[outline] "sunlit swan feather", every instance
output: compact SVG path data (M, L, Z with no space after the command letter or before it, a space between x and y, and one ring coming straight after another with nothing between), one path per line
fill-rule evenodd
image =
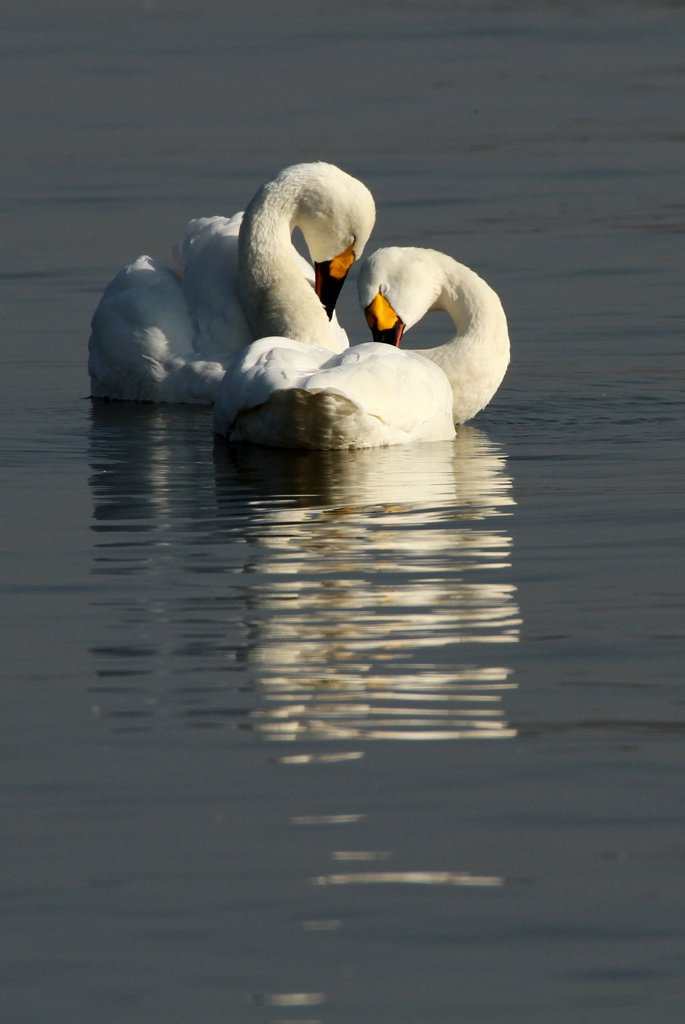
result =
M465 422L486 405L503 379L509 359L509 342L505 315L496 293L474 272L440 252L413 248L380 249L363 264L359 281L359 297L375 339L338 355L277 337L261 339L249 347L230 366L216 397L214 431L230 440L299 448L364 448L418 441L446 440L455 436L454 422ZM398 349L401 334L431 309L445 309L458 326L458 334L444 346L419 352Z
M455 422L462 423L472 418L488 404L501 384L509 364L510 346L506 317L499 297L489 285L472 270L443 253L431 249L391 247L377 250L363 262L358 282L359 299L375 339L399 346L404 331L410 329L430 310L443 310L453 321L458 332L442 346L421 350L421 356L439 366L449 381L453 397L453 417Z
M215 217L192 220L174 251L174 270L145 255L126 267L108 284L93 317L88 362L93 397L161 402L212 403L230 358L256 338L276 333L337 353L347 346L347 337L334 319L335 302L352 262L361 255L375 221L375 207L370 193L362 183L331 164L317 163L291 166L260 188L244 212L231 218ZM296 226L301 230L315 266L315 273L292 246L291 235Z
M438 367L418 354L371 342L356 345L337 355L281 336L257 340L231 363L217 394L214 410L214 432L233 441L245 441L279 447L322 449L363 448L452 438L455 432L451 414L452 394L447 378Z

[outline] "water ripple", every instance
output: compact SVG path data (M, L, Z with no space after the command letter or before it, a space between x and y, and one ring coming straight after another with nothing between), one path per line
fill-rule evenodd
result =
M99 665L98 714L121 725L151 728L157 718L181 720L189 727L247 728L266 741L456 740L512 737L503 699L516 686L499 651L518 640L521 621L510 565L512 542L506 522L514 507L511 479L503 451L478 429L462 428L454 442L361 452L323 453L276 452L257 448L201 447L203 419L164 411L95 409L92 451L94 576L110 582L95 602L113 615L111 634L90 648ZM299 751L280 763L320 764L332 758ZM202 676L221 671L227 685L207 687ZM182 684L164 682L182 674Z

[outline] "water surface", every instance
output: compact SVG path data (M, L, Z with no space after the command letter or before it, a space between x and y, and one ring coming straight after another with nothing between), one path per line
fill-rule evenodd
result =
M682 309L683 11L679 4L461 4L383 4L202 5L166 2L90 5L31 1L9 10L1 45L4 96L3 415L0 462L6 529L3 550L4 748L3 1003L11 1024L221 1022L356 1024L680 1023L683 1013L683 642ZM379 202L375 244L408 242L443 249L482 273L500 293L512 327L513 365L494 403L453 442L372 452L320 454L225 448L212 439L210 411L90 403L85 354L89 319L102 288L119 266L144 250L164 259L188 216L239 210L258 184L285 164L312 157L334 160L366 181ZM356 341L365 337L351 281L340 312ZM446 326L440 319L416 329L418 343L437 343Z

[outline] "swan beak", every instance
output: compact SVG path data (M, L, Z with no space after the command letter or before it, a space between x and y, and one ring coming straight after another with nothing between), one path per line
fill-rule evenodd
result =
M353 247L349 246L346 250L329 261L315 263L315 287L316 293L323 305L330 321L343 285L350 268L355 258Z
M393 345L399 348L405 325L386 298L379 292L365 310L366 321L371 330L374 341Z

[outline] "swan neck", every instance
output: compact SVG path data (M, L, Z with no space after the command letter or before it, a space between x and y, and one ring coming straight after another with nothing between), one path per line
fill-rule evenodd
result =
M296 191L288 187L288 182L276 180L263 185L245 211L239 235L238 256L238 270L245 313L255 338L271 335L279 335L329 347L330 325L324 309L315 292L303 275L302 262L291 242L292 231L298 224L298 196Z
M431 308L442 310L448 314L454 323L456 334L445 343L433 349L421 350L421 354L440 365L453 386L455 419L460 422L468 420L487 404L499 386L508 366L510 348L506 317L498 296L488 284L470 269L446 257L442 262L442 281L439 296Z
M239 234L239 271L245 280L258 286L268 283L280 274L295 270L297 265L292 248L291 237L295 215L294 203L270 182L261 188L246 209Z
M492 290L477 274L466 267L449 260L444 266L440 294L433 308L441 309L449 315L457 331L457 335L442 347L454 347L457 343L462 344L484 323L496 318L497 309L500 305L496 295Z

